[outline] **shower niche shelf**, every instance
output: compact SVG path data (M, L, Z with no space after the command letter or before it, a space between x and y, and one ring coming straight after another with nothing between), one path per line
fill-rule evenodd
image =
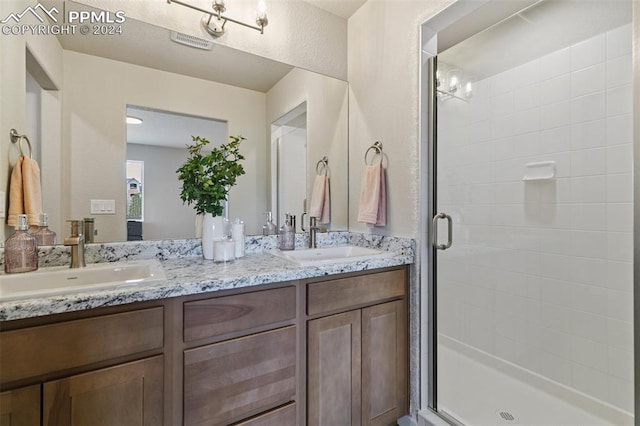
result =
M523 181L538 181L551 180L555 178L556 174L556 161L545 161L543 162L537 162L527 163L525 166Z

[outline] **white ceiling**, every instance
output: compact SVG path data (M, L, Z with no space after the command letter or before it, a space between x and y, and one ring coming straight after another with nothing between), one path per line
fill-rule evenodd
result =
M143 119L142 124L127 124L127 143L140 144L183 149L187 145L192 143L192 136L198 136L208 139L211 143L210 148L226 142L228 130L227 123L223 121L143 108L134 106L127 106L127 115Z
M314 6L329 12L342 18L347 19L368 0L303 0L306 2Z

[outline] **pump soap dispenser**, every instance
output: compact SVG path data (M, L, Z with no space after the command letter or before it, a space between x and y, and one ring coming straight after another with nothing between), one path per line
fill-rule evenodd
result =
M27 215L18 215L15 231L5 242L4 253L4 268L6 273L20 273L38 270L38 251L36 239L33 235L28 232L29 227L27 220Z
M295 216L286 213L285 216L284 224L281 226L279 234L279 250L295 250Z
M266 218L266 222L263 226L262 228L263 232L263 235L276 235L278 232L276 225L273 223L272 218L272 211L271 213L270 211L265 213Z
M55 245L57 240L56 233L48 228L48 217L47 213L42 213L40 216L39 226L37 231L32 234L36 239L38 246L44 246Z

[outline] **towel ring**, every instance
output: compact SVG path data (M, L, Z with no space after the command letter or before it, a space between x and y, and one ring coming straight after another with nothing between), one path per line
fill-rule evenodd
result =
M382 154L382 150L383 146L381 141L376 141L373 145L369 147L365 153L364 158L365 164L369 165L368 161L367 160L367 156L371 150L375 150L374 156L376 155L380 155L380 164L382 164L383 158Z
M325 156L323 156L323 158L317 162L316 167L316 174L318 175L322 174L320 172L322 169L321 165L322 166L324 167L324 174L326 175L328 167L328 158Z
M25 156L22 145L23 140L26 141L29 149L29 158L32 158L32 146L27 136L18 134L18 133L15 129L11 129L10 131L10 135L11 141L13 144L18 144L18 148L22 156Z

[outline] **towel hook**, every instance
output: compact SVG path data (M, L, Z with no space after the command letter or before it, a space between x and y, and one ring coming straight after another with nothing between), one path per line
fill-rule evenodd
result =
M371 150L375 150L374 156L376 155L380 155L380 164L381 164L383 160L382 151L383 146L382 142L378 141L376 141L373 145L368 148L364 156L365 164L369 164L367 161L367 156Z
M322 174L319 172L322 170L321 166L325 167L324 168L324 174L328 173L327 172L328 166L328 160L327 156L323 156L323 158L317 162L316 167L316 174L318 175Z
M26 141L29 149L29 158L32 158L32 146L27 136L23 134L23 135L18 134L18 133L15 129L11 129L10 132L10 138L12 143L14 144L18 143L18 148L22 156L25 156L23 151L22 144L23 140Z

